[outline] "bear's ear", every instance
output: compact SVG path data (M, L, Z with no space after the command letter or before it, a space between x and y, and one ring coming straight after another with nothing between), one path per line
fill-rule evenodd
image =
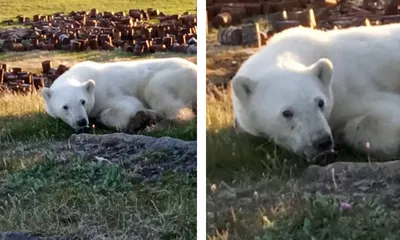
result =
M251 79L247 77L241 76L235 76L232 80L232 87L235 94L241 101L246 101L249 97L254 91L256 83L256 82Z
M91 79L83 83L83 86L86 91L90 94L92 94L94 90L95 86L95 84L94 80Z
M331 61L329 59L325 58L321 58L315 63L310 66L310 71L320 79L324 86L328 87L331 84L333 72L333 65Z
M41 93L46 102L49 101L50 97L51 99L52 94L52 90L50 88L44 87L43 87L41 91Z

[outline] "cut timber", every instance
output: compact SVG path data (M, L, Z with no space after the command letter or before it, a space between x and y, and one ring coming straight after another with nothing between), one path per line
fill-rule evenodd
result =
M221 29L218 33L218 40L221 44L226 45L241 45L242 43L242 29L239 27L233 26L232 26L225 28Z
M242 45L252 47L261 47L261 41L259 24L257 23L250 23L252 24L248 24L242 25Z

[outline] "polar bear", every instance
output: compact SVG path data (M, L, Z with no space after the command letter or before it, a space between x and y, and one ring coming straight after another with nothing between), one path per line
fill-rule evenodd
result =
M382 159L391 159L399 157L400 133L400 24L390 24L379 26L368 26L337 30L324 31L301 27L286 30L272 37L268 44L246 60L232 79L232 96L235 128L252 135L266 137L278 145L295 153L304 155L310 162L323 153L334 150L338 143L350 146L357 150Z
M78 132L89 124L89 118L93 118L105 126L128 132L136 114L144 113L154 119L159 119L175 120L182 110L190 108L192 103L196 103L197 89L197 65L183 58L174 57L172 58L150 59L143 60L102 63L87 61L76 64L56 79L50 87L42 89L42 95L45 101L45 111L54 118L60 118ZM195 116L189 114L185 120L189 120Z

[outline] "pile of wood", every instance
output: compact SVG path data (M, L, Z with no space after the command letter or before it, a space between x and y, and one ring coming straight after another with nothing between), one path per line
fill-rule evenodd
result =
M213 27L226 27L231 25L240 23L242 19L260 15L264 15L286 11L288 12L301 10L309 8L318 8L337 5L336 0L282 0L284 1L276 0L207 0L207 17L211 22Z
M6 63L0 64L0 90L4 91L7 90L11 92L22 93L27 93L35 89L39 89L45 86L48 87L53 83L53 81L70 68L60 64L57 68L53 68L51 61L47 60L42 62L42 74L34 74L27 71L23 71L23 69L19 67L10 68Z
M370 0L364 0L360 6L350 1L342 1L335 3L331 1L324 4L321 2L308 2L303 9L297 8L292 11L285 9L279 12L270 12L264 17L267 21L267 28L263 31L256 32L243 30L248 28L248 24L232 25L232 21L229 25L225 20L222 24L213 24L220 27L218 39L221 44L232 45L244 45L243 39L246 35L250 34L254 35L253 38L258 38L259 45L265 44L267 39L277 33L289 28L298 26L302 26L326 30L337 29L367 25L376 25L381 24L396 23L400 22L400 0L393 0L387 4L379 5ZM221 16L229 13L223 12L214 17L213 22L220 22ZM258 24L253 23L254 27ZM233 4L235 7L237 4Z
M12 29L0 35L0 39L3 39L2 50L9 51L26 51L38 49L51 51L52 50L84 51L89 50L113 50L117 47L133 53L135 55L141 55L145 53L150 53L167 51L187 53L196 53L197 25L197 19L195 14L190 14L186 12L181 15L166 15L158 10L150 8L146 10L136 9L130 9L127 14L123 11L119 12L99 12L95 9L88 11L72 12L68 14L60 13L56 13L49 15L34 15L32 19L24 16L17 16L17 23L22 24L29 25L31 29L22 36L19 34L13 34ZM16 23L12 20L5 20L2 24L11 24Z

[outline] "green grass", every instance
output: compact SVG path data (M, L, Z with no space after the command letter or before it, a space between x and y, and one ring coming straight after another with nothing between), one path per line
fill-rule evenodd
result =
M367 240L384 239L392 240L397 239L400 233L398 226L398 213L386 208L378 203L370 201L356 205L350 210L345 211L341 206L339 201L331 196L326 196L318 192L312 196L311 195L304 197L304 206L292 215L283 217L277 220L274 227L269 226L263 236L258 238L259 240L282 239L291 239L295 240L310 239L317 239L332 240L343 239L350 240L363 239Z
M184 126L180 127L172 127L166 130L162 130L154 131L148 133L149 136L157 137L168 136L178 138L183 140L192 141L196 141L197 139L197 120L196 118L192 120L189 123Z
M166 174L159 183L143 184L135 180L135 173L113 164L91 162L79 159L71 159L66 162L58 162L51 156L47 156L46 159L29 168L13 171L0 181L0 231L6 231L27 230L35 233L47 235L59 235L91 239L101 236L109 236L101 239L131 239L135 236L141 239L194 239L196 230L196 194L194 190L196 183L196 176L191 176L172 174Z
M94 7L100 11L125 11L126 14L131 9L141 9L154 8L169 14L181 14L186 11L195 12L196 8L196 0L187 0L183 1L175 0L168 1L160 0L117 0L113 1L101 0L96 1L84 0L70 0L66 1L58 0L46 1L48 0L28 1L18 0L12 1L4 0L0 0L0 20L8 19L12 19L19 15L23 15L32 18L33 15L38 14L44 15L48 14L52 14L56 12L63 12L68 13L72 11L77 11L84 10L88 11Z

